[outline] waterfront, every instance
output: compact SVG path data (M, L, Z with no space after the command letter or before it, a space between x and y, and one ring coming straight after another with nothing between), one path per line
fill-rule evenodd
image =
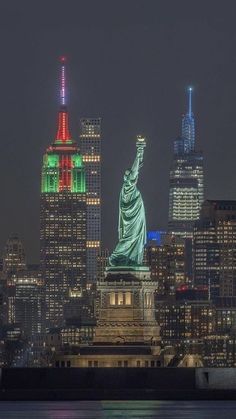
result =
M92 401L74 402L0 402L0 419L95 419L134 418L181 419L230 419L236 416L236 401L106 401L96 402Z

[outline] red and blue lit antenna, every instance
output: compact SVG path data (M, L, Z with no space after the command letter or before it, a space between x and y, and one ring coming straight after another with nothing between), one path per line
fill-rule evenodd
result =
M61 56L60 59L60 107L58 117L58 128L56 137L56 141L62 143L66 143L70 142L71 144L71 136L69 131L68 114L67 108L66 85L66 56Z
M191 86L188 88L189 96L189 102L188 113L190 117L192 114L192 94L193 88Z
M66 77L65 70L66 58L67 57L64 56L60 57L61 68L60 83L60 104L61 106L65 106L66 104Z

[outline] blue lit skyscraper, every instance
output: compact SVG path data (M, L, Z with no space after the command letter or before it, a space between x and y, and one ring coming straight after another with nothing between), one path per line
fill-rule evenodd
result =
M192 87L188 87L188 100L189 100L187 113L183 115L182 122L182 138L184 138L188 140L189 152L194 151L195 145L195 125L194 116L192 112Z
M177 138L174 142L174 153L178 155L180 154L184 154L193 152L195 149L195 123L194 116L192 110L192 87L188 87L188 108L187 112L183 115L182 120L182 129L181 136Z
M191 238L193 233L193 228L195 221L199 219L200 210L204 199L203 157L202 152L196 151L195 144L195 125L194 116L192 110L192 88L188 88L188 109L182 120L182 131L181 136L174 141L174 155L171 166L170 175L169 204L169 220L168 225L169 232L173 234Z

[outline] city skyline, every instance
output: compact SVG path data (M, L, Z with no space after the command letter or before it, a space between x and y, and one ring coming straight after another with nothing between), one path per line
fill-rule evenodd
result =
M0 400L7 402L0 405L3 416L20 415L31 419L35 414L43 417L74 416L99 417L105 415L132 417L234 417L236 406L236 194L235 142L236 122L236 0L177 0L49 0L3 0L0 4L1 91L0 110L0 136L2 146L0 156L1 195L0 240Z
M1 158L2 177L8 177L3 187L2 232L0 245L2 249L7 238L14 231L18 232L25 246L31 262L38 262L40 164L42 153L53 137L56 115L56 92L55 73L58 55L68 54L71 90L69 100L73 137L79 139L79 118L94 116L103 117L103 218L107 221L103 232L104 245L113 248L118 226L112 221L117 219L118 185L122 177L120 160L124 166L130 164L132 147L137 133L145 134L150 145L144 170L141 189L144 194L147 215L148 229L165 228L167 223L168 193L168 176L173 140L180 130L179 123L180 115L185 109L185 90L189 84L194 86L194 106L197 123L196 129L199 145L204 151L206 166L206 199L235 199L233 159L232 147L235 128L233 103L236 94L234 84L235 64L233 56L234 37L235 29L232 25L229 7L227 11L228 27L225 33L217 36L218 46L212 49L215 41L214 36L221 24L220 11L215 2L213 15L208 2L205 13L210 22L202 22L199 11L188 10L181 15L174 4L169 18L166 6L161 6L162 17L168 25L169 30L167 40L159 18L150 16L157 8L151 1L150 10L141 17L140 1L131 19L131 5L127 6L126 18L118 22L113 15L114 27L103 18L89 31L72 18L72 33L81 35L79 42L72 42L72 34L65 34L66 25L61 27L62 15L57 11L59 18L58 26L50 26L51 5L45 18L45 34L41 39L42 29L36 34L33 30L32 41L26 40L20 24L32 25L30 19L26 22L19 9L13 20L19 30L19 41L8 31L9 45L15 53L14 60L9 52L3 47L4 63L0 71L2 79L9 81L3 86L1 111L2 117L1 132L2 138L7 138L4 154ZM114 54L108 62L105 54L111 46L111 41L107 39L102 43L106 33L111 33L114 44ZM69 17L78 10L75 2L65 14ZM184 64L174 68L177 51ZM176 14L176 24L171 28L172 14ZM98 40L98 47L91 50L96 35ZM206 44L197 48L203 36ZM187 48L190 60L183 60ZM11 6L6 6L6 12L11 16ZM34 15L30 5L27 17ZM102 11L107 3L101 1ZM17 45L21 45L20 53L16 51ZM108 171L110 182L105 181ZM186 38L186 25L190 32ZM210 49L211 59L206 55ZM16 60L20 63L18 67L14 65ZM191 42L194 50L188 49ZM81 6L85 13L87 6ZM204 58L204 68L200 62ZM131 22L132 30L127 29ZM177 41L173 40L176 31ZM45 43L50 40L48 48ZM137 100L133 99L135 91ZM8 215L11 223L6 221ZM187 44L180 43L184 39ZM126 60L129 65L124 66ZM150 182L153 177L156 181Z

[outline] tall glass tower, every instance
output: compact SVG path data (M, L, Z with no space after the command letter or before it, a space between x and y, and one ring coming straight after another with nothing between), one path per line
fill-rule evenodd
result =
M69 129L66 95L66 60L63 56L60 61L60 107L58 115L58 124L57 133L53 143L47 149L43 159L41 186L40 231L40 249L41 265L46 291L46 323L48 327L61 325L64 319L63 310L71 295L81 294L86 287L86 187L84 165L76 143L71 137Z
M87 197L87 280L90 285L95 283L97 279L97 259L100 252L101 240L101 118L81 118L81 124L80 147L86 175Z
M181 136L174 141L174 155L171 166L170 173L169 202L169 215L168 228L170 233L187 238L192 238L194 222L199 219L200 211L204 198L204 185L203 162L203 156L200 151L196 151L195 144L195 125L194 116L192 110L192 88L188 88L188 108L187 112L182 119L182 131Z

